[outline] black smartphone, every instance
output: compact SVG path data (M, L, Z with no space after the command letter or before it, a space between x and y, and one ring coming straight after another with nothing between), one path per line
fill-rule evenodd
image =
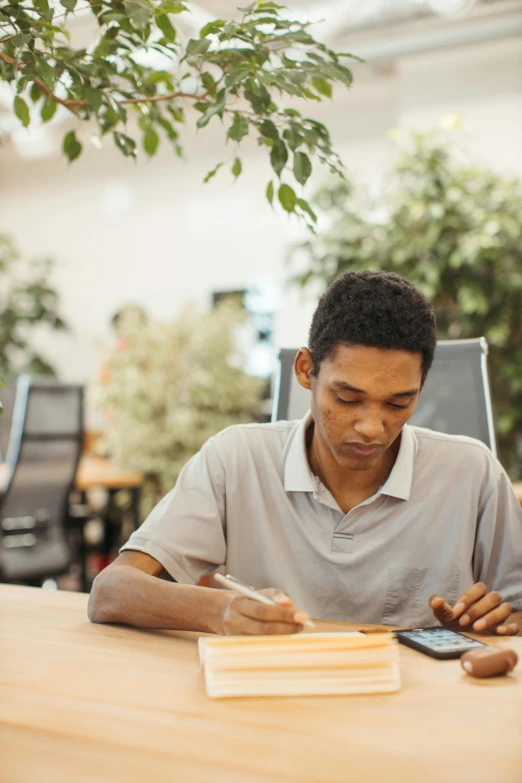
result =
M426 628L402 630L395 633L397 639L403 644L436 659L451 659L460 658L465 652L485 646L482 642L478 642L463 634L439 626Z

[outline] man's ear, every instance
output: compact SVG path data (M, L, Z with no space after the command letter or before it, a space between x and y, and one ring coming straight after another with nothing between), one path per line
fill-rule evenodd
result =
M297 354L294 363L294 372L299 384L304 388L311 390L312 380L311 369L312 371L312 357L310 352L306 347L302 347Z

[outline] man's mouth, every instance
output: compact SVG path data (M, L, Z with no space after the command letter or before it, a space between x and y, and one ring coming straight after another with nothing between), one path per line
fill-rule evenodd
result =
M368 458L376 455L382 448L381 444L370 445L366 445L358 443L347 443L343 445L343 449L350 452L355 456L360 457L364 457Z

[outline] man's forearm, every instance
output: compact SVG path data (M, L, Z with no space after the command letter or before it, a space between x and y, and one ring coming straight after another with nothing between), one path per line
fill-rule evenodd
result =
M223 591L168 582L143 572L131 566L122 565L105 570L95 579L89 600L88 615L92 623L118 623L150 628L221 633L223 616L228 602L231 596Z

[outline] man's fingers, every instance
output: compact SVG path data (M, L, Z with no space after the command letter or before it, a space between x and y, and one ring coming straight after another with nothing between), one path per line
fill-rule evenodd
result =
M454 617L452 608L441 595L434 595L429 599L429 603L432 610L437 619L443 623L451 621Z
M459 625L464 626L470 625L501 605L502 599L498 592L493 591L474 603L468 607L466 611L460 618Z
M483 583L479 582L474 584L456 603L453 608L453 614L454 620L458 618L473 604L487 594L487 586Z
M496 633L503 636L517 635L519 630L518 625L514 623L508 624L504 623L496 628Z
M285 593L281 591L274 588L266 588L259 591L261 593L265 595L275 601L279 604L288 606L293 605L293 603L289 596Z
M266 622L258 621L233 611L229 616L225 628L226 635L268 635L295 634L300 631L301 626L295 623L273 622Z
M253 619L263 622L273 622L294 623L301 624L310 618L306 613L295 609L291 603L290 606L280 604L276 605L262 604L248 598L240 598L236 599L234 609L240 614Z
M473 629L477 631L482 631L493 626L505 624L505 621L512 615L512 606L508 603L504 603L497 607L491 611L484 614L473 623Z

